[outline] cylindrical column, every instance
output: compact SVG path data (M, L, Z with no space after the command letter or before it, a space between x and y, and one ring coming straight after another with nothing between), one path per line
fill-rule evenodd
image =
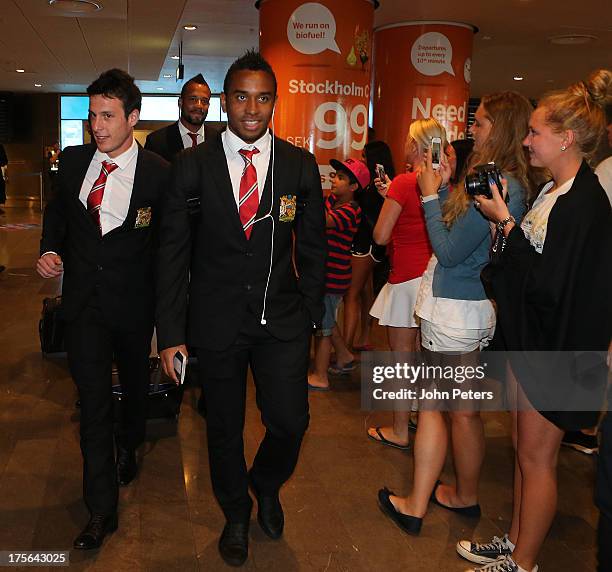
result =
M276 134L294 144L309 150L317 157L324 188L329 188L329 159L360 158L367 139L373 17L377 0L320 0L316 2L305 2L298 0L260 0L255 4L260 10L260 51L273 67L278 80L278 101L273 124Z
M374 34L375 58L373 105L373 123L378 138L387 142L391 148L397 172L404 172L404 145L410 123L417 119L433 117L444 125L450 140L465 138L469 92L473 36L477 29L471 25L448 22L426 22L421 21L394 24L377 29Z

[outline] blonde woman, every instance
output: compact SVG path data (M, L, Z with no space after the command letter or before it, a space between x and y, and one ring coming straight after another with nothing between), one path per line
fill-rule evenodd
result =
M498 307L499 335L506 349L511 351L511 366L517 380L517 411L514 417L516 455L513 512L509 535L486 544L464 541L458 542L457 549L464 558L485 566L469 569L484 572L532 572L538 570L537 557L556 513L557 489L557 458L564 430L577 430L595 425L599 411L567 411L549 411L545 403L557 394L564 394L574 382L572 367L555 370L554 386L545 386L543 377L530 384L527 370L517 358L530 351L530 364L537 364L535 351L555 352L560 361L575 350L606 351L611 338L612 312L610 293L610 253L612 249L612 225L610 204L602 187L587 162L594 152L605 127L603 107L612 99L612 71L600 70L585 81L545 96L532 114L524 144L528 148L531 165L548 169L553 179L544 187L521 223L514 220L499 193L493 190L493 199L478 198L481 210L498 227L504 248L501 262L492 276L492 287ZM591 377L589 382L592 392L603 394L606 382L606 367L602 364L600 375ZM558 364L549 362L544 364L549 370Z
M434 254L422 279L416 311L421 320L421 341L426 363L437 366L476 366L479 351L492 337L495 325L495 313L480 281L480 272L489 259L491 236L489 221L480 213L460 182L450 193L445 185L450 175L450 168L444 163L439 171L433 171L430 159L421 167L418 179L428 232ZM420 402L418 427L415 441L413 490L410 495L401 498L386 488L380 490L378 496L382 510L407 533L418 534L430 500L446 509L468 516L479 517L481 510L478 501L478 484L485 448L483 424L476 403L470 402ZM510 199L509 207L515 218L520 219L525 211L525 198L528 185L528 163L522 145L532 107L523 96L511 91L483 97L472 131L475 143L468 170L472 170L477 165L494 161L508 181ZM455 486L438 482L446 456L450 437L456 478Z
M391 351L415 352L418 328L414 308L421 278L432 252L426 229L417 181L417 172L411 172L396 176L387 191L387 185L378 183L379 191L386 197L373 233L375 243L388 246L391 268L387 284L382 288L369 313L379 320L379 324L386 327ZM421 165L433 137L440 137L443 150L446 146L446 131L435 119L416 120L411 124L405 146L405 161L411 164ZM404 450L409 449L409 433L408 426L410 411L394 411L392 426L370 427L367 434L370 438L385 445Z

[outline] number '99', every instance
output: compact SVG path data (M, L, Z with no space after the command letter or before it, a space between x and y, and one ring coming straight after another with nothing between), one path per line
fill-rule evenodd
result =
M336 149L342 145L347 134L347 124L349 125L352 133L351 147L355 150L361 150L365 145L367 137L368 123L366 106L362 104L355 105L352 110L349 117L343 105L337 102L326 102L319 105L315 111L314 118L315 126L320 132L327 133L334 133L334 137L330 139L319 138L316 142L316 146L322 149ZM326 117L333 114L333 121L327 121Z

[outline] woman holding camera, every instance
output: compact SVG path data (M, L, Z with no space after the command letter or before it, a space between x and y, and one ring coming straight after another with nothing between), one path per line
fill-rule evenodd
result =
M495 325L495 313L480 281L480 272L489 259L491 232L489 221L482 216L462 183L449 192L447 185L451 170L444 158L440 170L434 171L430 153L418 176L428 233L434 254L423 277L415 311L421 319L421 339L426 364L436 366L469 367L477 364L479 350L485 346L492 337ZM485 446L483 425L476 402L427 402L419 401L419 420L414 449L414 476L412 493L405 497L397 496L386 488L379 490L378 497L382 510L407 533L418 534L430 500L447 509L468 516L479 516L478 485ZM519 220L525 211L525 198L528 185L528 163L522 144L532 107L527 99L513 91L483 96L471 130L475 142L467 173L474 174L475 168L493 160L508 182L510 212ZM438 483L445 459L450 436L456 477L456 486ZM459 386L447 381L445 389Z
M492 572L536 571L538 555L556 512L557 490L556 464L563 431L595 426L598 415L597 404L591 403L593 411L568 411L578 406L573 402L555 404L556 411L551 411L550 403L560 395L571 395L584 381L580 372L587 371L590 395L603 397L607 376L603 359L612 335L610 256L612 249L612 225L610 204L596 176L587 163L605 129L603 106L612 99L612 71L598 70L588 80L545 96L532 114L524 144L528 148L531 165L548 169L553 179L544 186L521 224L513 218L499 192L494 189L492 199L478 197L481 210L497 227L503 252L491 275L491 285L498 308L498 337L510 354L510 380L518 380L514 433L516 451L513 514L509 535L486 544L462 541L457 544L457 551L470 561L486 565L472 570ZM581 369L580 357L590 351L602 352L601 364ZM553 359L538 352L555 352Z
M416 352L418 327L414 313L414 307L422 275L432 254L419 197L416 171L397 175L389 187L389 177L384 181L377 180L378 191L386 197L373 234L375 243L388 246L391 268L388 281L382 288L369 313L379 320L379 324L386 327L391 351ZM415 120L410 126L405 146L406 161L420 166L433 137L441 138L443 150L446 140L446 134L442 125L434 119ZM368 437L387 446L405 450L409 449L409 421L410 411L394 411L392 426L368 427Z

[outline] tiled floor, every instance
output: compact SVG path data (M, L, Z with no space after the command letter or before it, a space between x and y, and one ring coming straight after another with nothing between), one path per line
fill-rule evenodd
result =
M359 378L356 372L353 378L334 383L333 392L311 394L311 422L297 470L281 494L286 516L286 534L280 542L268 541L252 519L250 555L245 570L340 572L463 571L467 565L453 551L457 539L475 537L488 538L507 530L511 507L512 454L507 416L500 414L486 414L487 452L480 490L484 516L475 523L432 506L419 538L408 537L388 521L377 508L376 492L383 484L402 493L409 489L413 455L378 445L364 437L367 424L386 421L387 414L370 415L360 410ZM6 229L0 227L0 263L8 267L0 276L0 529L0 550L70 550L72 540L88 518L81 500L81 459L78 444L78 416L74 409L75 391L63 359L41 359L37 329L42 297L57 293L58 282L39 279L34 272L40 228ZM226 569L215 548L224 519L213 497L209 478L204 423L195 410L198 390L187 387L178 425L159 423L151 424L141 473L135 482L120 492L120 528L98 552L71 552L71 569L109 571L214 571ZM591 571L595 569L594 531L598 514L592 502L595 459L564 449L560 457L560 511L541 556L541 571ZM263 432L251 390L245 437L248 459L252 459ZM0 216L0 223L38 224L41 216L34 210L12 207ZM375 341L383 345L382 332L377 329Z

